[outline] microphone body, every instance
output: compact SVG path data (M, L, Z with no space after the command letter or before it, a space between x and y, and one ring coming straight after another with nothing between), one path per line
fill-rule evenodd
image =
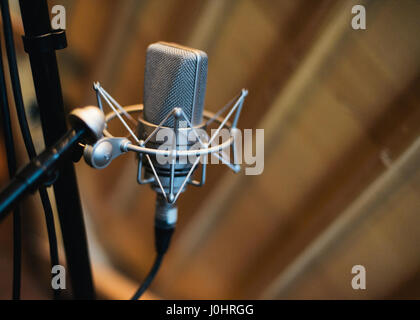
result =
M155 235L156 259L150 272L132 299L138 299L148 287L155 276L169 245L176 226L177 218L177 200L181 193L185 191L187 185L202 186L205 181L207 158L202 164L201 177L199 181L192 178L201 158L213 153L234 171L238 173L238 166L216 154L232 146L235 158L237 124L247 90L243 89L239 97L232 100L216 114L205 112L203 121L208 62L207 54L202 51L171 43L157 42L147 48L145 72L143 106L122 108L98 83L94 84L100 108L102 96L114 112L106 116L107 122L118 117L136 143L133 143L125 137L115 137L108 132L103 132L106 137L97 142L94 146L86 146L84 155L88 164L98 169L104 168L114 159L123 153L130 151L138 153L137 180L139 184L149 184L157 192L155 215ZM136 134L122 117L123 114L134 122L129 112L142 111L142 116L138 117ZM225 142L209 147L221 130L226 128L230 129L230 137ZM207 123L218 122L218 128L210 139L206 131ZM223 119L219 116L232 105L231 109ZM235 113L232 125L227 121Z
M182 46L172 43L159 42L150 45L147 50L144 84L144 120L156 125L158 125L164 120L165 116L175 108L181 108L193 126L201 124L205 97L207 77L208 59L207 54L202 51ZM174 128L174 118L169 118L164 124L164 126Z
M153 136L145 145L150 148L164 148L171 149L174 145L177 150L186 150L192 147L196 142L187 140L191 135L190 125L197 129L204 128L203 114L207 77L208 59L207 54L202 51L171 43L159 42L150 45L147 50L145 71L144 90L144 103L143 116L140 120L137 131L140 138L144 140L160 125L162 131ZM154 168L159 178L161 185L154 179L150 186L157 192L155 221L157 227L168 228L176 224L176 206L169 203L164 197L162 189L168 194L177 194L182 187L184 192L187 184L182 185L193 165L186 160L178 157L174 161L172 172L170 161L163 163L154 156L149 156L153 166L143 157L143 164L145 168L145 179L152 179ZM178 123L174 116L167 117L176 108L181 109L189 123L181 116ZM166 141L162 141L161 133L166 137ZM173 177L173 183L171 191L171 173Z
M155 235L156 259L150 272L132 299L138 299L148 287L155 276L169 245L176 226L177 218L177 200L181 193L185 191L187 185L202 186L205 181L207 160L206 156L213 154L235 172L239 172L239 164L232 164L219 153L228 148L233 148L235 160L237 148L236 143L237 124L247 90L243 89L240 95L231 101L215 114L204 112L208 62L207 54L202 51L171 43L159 42L148 46L146 57L143 106L122 107L96 82L94 87L101 110L101 97L105 99L113 112L106 116L107 122L118 117L136 144L125 137L115 137L108 132L104 132L105 137L92 146L86 146L84 154L88 164L97 169L105 168L111 161L123 153L130 151L138 153L137 180L139 184L149 184L156 193L155 226ZM222 129L230 129L230 138L214 146L211 143L217 138ZM206 125L213 122L218 123L218 127L210 139L206 131ZM203 160L200 181L192 178L200 160ZM136 134L123 118L122 115L137 123ZM131 117L130 113L139 111L143 113L136 121ZM233 106L224 118L220 116L230 106ZM228 122L235 112L232 124Z

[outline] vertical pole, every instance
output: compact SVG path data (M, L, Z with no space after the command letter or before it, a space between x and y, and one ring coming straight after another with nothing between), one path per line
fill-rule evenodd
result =
M73 163L64 163L59 172L59 176L53 185L66 255L67 263L74 299L94 299L94 292L84 220ZM30 61L37 100L39 107L42 127L46 146L52 146L62 136L67 132L61 87L55 50L32 50L28 52ZM26 38L36 41L37 37L51 33L51 29L48 5L46 0L19 0L23 24Z

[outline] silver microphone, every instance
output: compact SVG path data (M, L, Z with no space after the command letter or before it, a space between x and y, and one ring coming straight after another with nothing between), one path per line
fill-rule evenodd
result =
M147 50L144 86L144 101L143 118L139 119L139 123L137 131L140 138L144 140L161 124L162 130L170 128L174 134L179 133L176 142L176 148L185 150L194 145L195 141L188 141L187 137L191 128L187 125L183 127L177 127L176 118L168 115L175 110L183 113L193 127L197 129L204 127L203 114L207 76L208 59L207 54L202 51L171 43L159 42L150 45ZM177 194L179 190L185 191L186 184L182 185L193 164L186 161L179 161L179 156L176 160L172 170L173 182L171 186L171 167L170 163L161 164L155 156L151 156L151 160L159 178L159 182L155 179L151 183L152 188L157 192L156 217L156 223L163 224L173 224L176 219L176 206L170 202L174 199L166 199L163 192L170 195ZM158 134L147 142L146 147L158 149L165 142L157 140ZM143 158L146 179L152 179L154 173L148 161Z
M164 120L165 116L175 108L180 108L183 110L193 126L198 125L202 122L207 78L208 59L207 54L202 51L182 46L172 43L159 42L150 45L147 50L144 84L144 119L153 124L158 125ZM174 121L171 116L163 125L169 127L174 127Z
M248 91L243 88L240 94L216 113L204 110L208 61L207 54L201 51L171 43L159 42L148 46L146 58L143 105L122 107L98 82L94 83L99 108L103 111L102 98L113 111L105 116L106 123L117 117L131 135L131 140L126 137L115 137L107 130L103 130L104 137L92 145L85 145L85 161L94 168L101 169L109 165L114 159L127 152L135 152L138 156L138 169L137 180L139 184L150 184L157 194L155 217L155 243L157 254L155 262L145 281L133 297L137 300L150 284L157 271L168 248L177 220L177 208L175 204L180 194L185 191L187 185L201 186L205 183L207 156L214 155L235 172L239 172L239 165L236 161L241 148L238 147L238 130L237 125L243 104ZM193 179L192 175L203 158L200 181ZM216 138L222 130L229 130L229 138L219 143ZM217 124L217 128L210 138L206 132L209 123ZM232 147L234 163L230 162L229 155L223 156ZM124 118L137 125L136 134ZM130 114L138 112L143 114L135 120ZM230 108L225 117L220 116ZM229 118L234 118L230 124Z
M207 159L208 155L213 155L235 172L239 171L238 157L240 137L237 125L244 101L249 91L245 89L216 113L204 109L208 60L205 52L171 43L159 42L148 46L146 58L143 105L123 107L97 82L94 83L99 108L103 111L102 98L113 111L105 115L106 123L118 118L128 132L131 140L126 137L115 137L107 130L103 130L104 137L94 144L85 146L85 159L88 164L97 169L102 169L108 166L114 159L127 152L135 152L138 156L138 169L137 180L139 184L149 184L158 194L157 217L164 217L167 222L176 221L175 204L178 198L188 185L201 186L205 183ZM201 160L201 177L198 181L192 177ZM209 123L217 124L217 129L211 132L211 138L207 132ZM131 113L142 113L137 119L132 118ZM132 129L126 120L136 125L136 130ZM233 153L233 164L231 163L229 155L231 149ZM228 139L223 139L226 129L229 133ZM222 142L219 142L219 135L223 131ZM226 111L226 116L222 116Z

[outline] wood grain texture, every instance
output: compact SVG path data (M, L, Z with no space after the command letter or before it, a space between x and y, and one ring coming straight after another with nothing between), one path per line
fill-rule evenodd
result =
M251 91L242 121L246 127L265 128L266 157L264 174L258 177L234 176L221 168L215 168L205 189L189 191L180 201L180 223L174 243L154 287L160 295L169 297L228 298L234 297L247 298L257 297L321 233L340 216L341 212L355 200L359 194L382 174L416 137L418 130L412 126L412 132L401 131L402 127L418 116L414 107L408 107L417 98L404 99L407 94L415 92L419 67L418 42L413 44L417 27L417 5L411 1L401 7L392 2L372 2L367 7L371 13L368 30L358 33L352 30L349 23L352 0L339 4L327 1L309 5L305 2L284 2L270 5L265 2L237 1L229 7L230 15L222 22L210 16L209 21L223 25L220 33L208 43L210 62L207 103L211 110L235 93L239 83L246 83ZM130 173L122 175L122 184L113 201L129 211L140 201L144 212L152 211L150 191L136 190L134 183L127 183ZM145 239L143 251L151 255L150 213L147 217L136 217L142 235L126 235L126 244L136 237ZM139 57L139 47L133 47L124 78L131 81L130 73ZM115 253L118 258L131 256L126 262L131 272L137 253L123 245L125 254ZM161 30L152 27L156 37L165 35L164 26ZM169 16L177 10L169 5L164 12ZM133 166L121 161L121 166L132 172ZM127 94L129 85L121 85L121 94ZM274 16L269 9L284 13ZM407 106L403 111L397 106L402 103ZM144 258L142 265L150 263L150 259ZM334 295L332 288L324 294ZM224 78L224 85L220 86L220 78ZM121 228L131 228L122 222ZM110 218L114 225L118 218ZM252 15L252 24L246 22ZM156 15L165 14L157 9ZM193 33L190 39L198 39Z
M334 1L272 0L187 0L95 1L67 0L69 48L59 53L61 73L67 104L73 107L95 102L91 82L98 80L123 106L142 102L145 53L148 44L161 40L177 42L205 50L209 56L209 66L206 108L215 112L244 87L249 90L239 127L265 130L265 170L261 176L235 175L222 166L210 166L206 187L198 189L192 187L179 199L179 222L173 244L152 287L154 293L161 298L389 298L418 297L420 261L418 250L419 169L416 163L420 117L420 43L418 39L420 3L415 0ZM127 279L142 280L154 259L153 232L154 191L136 184L136 158L131 154L114 161L106 170L96 171L81 162L77 167L83 201L88 213L90 230L116 270L99 269L99 279L112 278L111 283L101 283L99 287L107 296L121 297L132 284ZM356 292L349 288L351 265L366 264L368 271L368 291ZM351 7L356 4L365 4L367 14L367 30L356 31L351 28ZM123 128L114 122L109 128L116 134L123 134Z

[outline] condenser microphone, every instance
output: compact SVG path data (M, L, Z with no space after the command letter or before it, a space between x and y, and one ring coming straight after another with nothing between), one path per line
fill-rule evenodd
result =
M238 121L247 92L244 88L240 94L229 102L216 113L204 109L208 62L207 54L202 51L171 43L159 42L148 46L146 58L143 105L122 107L97 81L94 85L100 109L103 109L102 98L113 111L105 116L106 123L118 118L127 130L131 138L113 136L108 130L104 130L104 137L94 144L85 146L84 156L88 164L97 169L104 168L121 155L128 152L135 152L138 156L138 167L137 180L139 184L150 184L157 194L155 217L155 243L157 255L151 271L132 299L138 299L147 288L156 274L169 245L177 220L177 210L176 203L178 198L188 185L201 186L205 183L207 161L201 162L201 179L195 180L192 176L202 158L212 154L235 172L239 172L238 153L242 149L238 147ZM217 138L221 130L229 130L229 138L219 143ZM209 136L207 132L211 123L216 124L218 128ZM137 125L136 134L126 121L124 117ZM233 165L225 152L232 150L234 162ZM140 112L140 116L135 120L130 114ZM227 116L221 116L225 111Z
M205 52L176 44L163 42L159 42L150 45L147 49L144 84L144 103L143 116L140 120L138 128L138 136L144 140L159 126L159 130L171 129L174 135L177 135L176 148L185 150L191 147L197 141L189 141L185 138L189 133L189 126L200 128L204 127L203 114L207 78L208 58ZM156 156L151 156L154 169L144 158L138 161L143 161L146 173L146 179L152 179L155 170L160 179L151 183L152 188L157 192L156 215L156 224L168 227L176 222L177 209L173 203L175 193L185 191L186 184L183 183L192 166L188 161L180 162L178 157L171 169L170 163L163 164L157 160ZM169 143L157 139L158 133L154 138L147 142L146 147L158 149L164 143ZM178 128L176 117L170 116L171 112L183 113L183 120L190 123ZM168 193L169 200L165 198Z
M172 149L177 151L189 149L193 143L187 139L179 139L179 135L188 136L189 131L203 126L203 114L207 75L207 56L205 52L171 43L159 42L151 45L147 48L144 86L143 117L140 117L137 131L142 143L146 148L159 149L165 142L159 139L159 134L152 134L159 130L172 130ZM175 194L185 191L186 181L194 168L191 163L179 161L180 157L173 157L170 163L162 163L158 160L156 155L152 156L147 155L147 160L140 154L139 159L139 182L142 183L141 172L141 165L143 160L146 174L145 182L150 182L152 187L157 193L155 215L155 244L157 255L154 266L143 284L132 298L135 299L139 298L153 278L169 245L177 220L177 211ZM181 117L188 123L181 128L179 121ZM152 140L147 138L153 136Z
M206 88L207 77L208 59L207 54L202 51L172 43L159 42L150 45L147 50L144 84L144 119L149 122L158 125L162 122L167 115L175 108L181 108L193 126L199 125L202 121ZM169 118L163 125L173 128L174 124L173 118Z

